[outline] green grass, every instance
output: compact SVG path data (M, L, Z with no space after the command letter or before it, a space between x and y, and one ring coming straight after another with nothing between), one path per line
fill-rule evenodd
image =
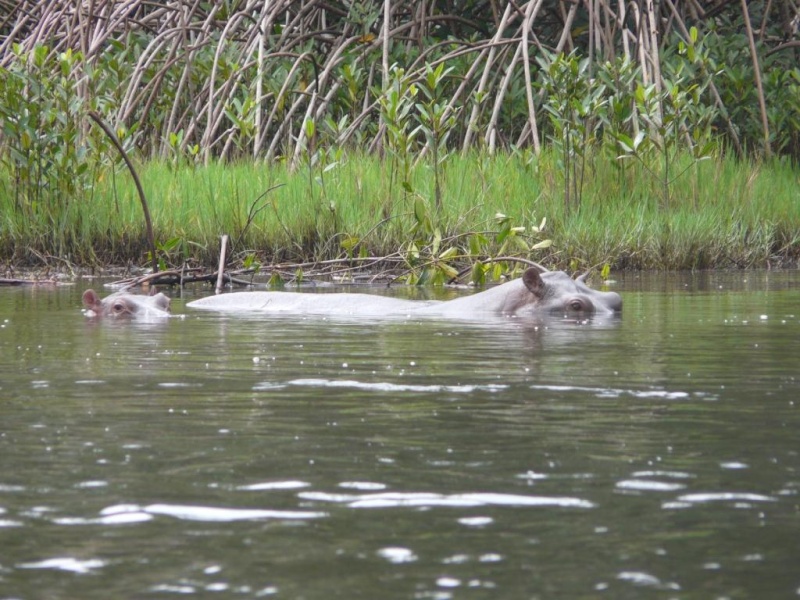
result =
M431 241L432 236L415 230L414 202L423 198L447 248L449 236L482 231L486 239L483 250L488 256L499 250L497 212L510 216L513 225L526 228L528 246L545 238L553 239L552 247L524 255L554 267L577 269L608 264L615 269L685 269L753 267L796 261L800 255L800 173L782 162L756 165L726 157L693 165L684 157L688 170L670 184L668 200L659 181L633 162L623 164L598 157L586 172L580 208L565 212L563 201L563 182L553 155L502 154L492 157L476 154L465 157L453 155L443 164L443 209L438 215L434 208L432 167L422 159L412 170L409 193L392 174L392 161L371 156L345 155L327 171L305 167L291 173L284 165L243 164L177 167L153 161L137 167L149 202L158 242L176 241L166 258L175 265L187 258L212 266L216 261L221 233L231 234L235 260L254 253L263 263L329 259L344 256L343 240L361 240L356 249L373 256L385 256L406 248L409 240ZM98 175L94 188L67 202L54 191L37 204L16 206L10 174L0 173L0 259L21 267L66 261L84 267L146 262L147 246L141 207L127 171ZM546 217L546 229L541 236L530 232Z

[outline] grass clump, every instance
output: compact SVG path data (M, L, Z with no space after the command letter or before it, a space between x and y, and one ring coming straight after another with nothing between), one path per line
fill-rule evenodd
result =
M546 152L538 158L519 152L489 156L479 153L451 156L441 167L439 186L442 207L436 209L436 185L430 164L418 161L410 169L406 185L398 186L384 160L372 155L344 154L323 169L311 164L294 171L284 163L261 164L253 162L199 166L152 161L138 167L152 213L162 263L178 266L186 261L211 265L217 258L220 234L231 235L233 261L257 260L261 264L285 264L341 258L360 259L379 258L424 273L449 277L469 263L503 255L531 259L556 267L577 270L608 265L612 269L686 269L762 267L793 262L800 256L800 203L796 171L779 161L752 165L727 156L704 161L673 183L668 204L658 192L661 184L632 162L622 171L616 161L595 160L585 179L582 201L578 207L565 206L556 158ZM147 245L137 193L127 172L106 171L75 201L56 214L43 206L20 212L11 195L0 192L0 252L5 262L25 266L66 261L79 265L125 264L144 261Z

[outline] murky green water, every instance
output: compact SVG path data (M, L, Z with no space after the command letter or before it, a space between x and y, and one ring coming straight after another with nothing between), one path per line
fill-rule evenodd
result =
M260 319L191 312L175 297L172 311L187 316L158 323L93 323L79 313L81 287L0 290L0 598L32 599L201 597L356 598L783 598L800 596L800 273L626 276L614 287L626 300L623 317L615 322L475 325L432 321L345 322L332 320Z

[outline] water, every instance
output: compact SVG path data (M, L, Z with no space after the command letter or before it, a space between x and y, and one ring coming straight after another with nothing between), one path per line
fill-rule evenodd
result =
M800 596L799 503L800 273L757 273L623 276L614 287L626 301L622 318L607 322L474 325L436 321L351 322L319 319L233 317L190 311L182 305L203 291L173 299L173 312L187 316L154 323L93 323L79 314L81 287L0 289L0 598L355 598L783 598Z

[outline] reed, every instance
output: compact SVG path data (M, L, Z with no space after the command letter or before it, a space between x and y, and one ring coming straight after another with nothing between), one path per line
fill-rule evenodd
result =
M461 255L476 259L504 254L528 257L552 266L565 268L664 269L758 267L791 262L800 256L800 206L796 171L780 161L764 162L757 167L729 156L694 164L689 156L680 159L693 167L673 183L669 204L664 204L658 193L661 184L635 164L621 171L618 161L596 159L586 178L582 204L576 208L564 207L557 157L546 151L539 158L523 153L453 155L442 166L440 176L441 209L436 211L436 182L431 164L421 161L411 167L406 187L392 180L386 161L372 155L344 154L327 170L306 167L295 171L285 163L248 163L181 166L154 160L138 167L150 205L161 259L175 266L186 261L214 265L221 233L230 233L234 263L254 257L263 265L359 256L390 257L409 265L416 259L409 240L433 260L446 252L457 267ZM0 252L4 261L28 266L63 261L78 265L126 264L143 261L148 248L136 190L127 172L104 173L84 196L57 214L44 210L22 214L15 210L9 195L0 193ZM420 210L431 223L430 231L420 226ZM553 240L549 247L531 250L545 240ZM500 235L505 226L516 238Z

